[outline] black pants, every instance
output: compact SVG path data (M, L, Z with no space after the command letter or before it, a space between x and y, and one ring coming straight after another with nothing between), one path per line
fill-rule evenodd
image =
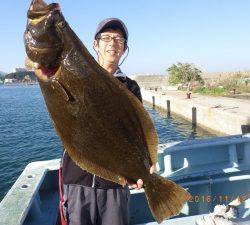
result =
M125 188L109 189L100 189L78 185L63 185L63 196L65 201L64 208L64 215L68 221L68 225L129 225L129 202L130 194L128 186L123 187Z

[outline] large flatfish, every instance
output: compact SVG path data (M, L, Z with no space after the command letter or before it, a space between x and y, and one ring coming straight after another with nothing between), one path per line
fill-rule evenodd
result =
M72 159L82 168L101 177L123 185L125 179L135 183L140 177L144 182L144 187L149 206L155 218L159 222L179 213L185 203L190 197L189 193L175 183L156 174L150 174L149 170L151 165L155 164L157 160L157 153L158 137L151 119L141 103L124 85L102 68L90 54L77 36L72 30L64 18L57 3L47 4L40 0L33 0L28 11L28 21L24 36L25 46L27 55L31 62L39 64L40 68L34 69L37 77L54 127L66 150Z

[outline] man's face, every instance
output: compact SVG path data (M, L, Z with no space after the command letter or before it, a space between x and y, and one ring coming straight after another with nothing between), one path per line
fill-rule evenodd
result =
M113 64L118 64L120 59L123 54L125 50L125 43L121 41L124 40L123 34L120 30L116 30L108 29L103 31L100 35L99 39L94 41L94 48L97 52L100 61L104 63ZM113 38L109 41L107 41L111 38L109 37Z

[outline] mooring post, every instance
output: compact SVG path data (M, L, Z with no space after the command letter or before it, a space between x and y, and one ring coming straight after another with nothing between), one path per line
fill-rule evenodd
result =
M197 120L197 114L196 107L192 107L192 125L195 126L196 126Z
M154 109L155 107L155 96L152 96L152 103Z
M170 117L170 100L167 100L167 117Z

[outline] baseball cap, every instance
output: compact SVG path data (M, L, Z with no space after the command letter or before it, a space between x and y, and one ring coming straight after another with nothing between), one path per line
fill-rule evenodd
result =
M116 18L108 18L103 20L99 23L99 24L95 33L95 39L96 39L98 34L100 33L104 30L108 28L115 29L113 28L119 29L121 30L125 39L128 40L128 32L127 28L124 23L120 19Z

